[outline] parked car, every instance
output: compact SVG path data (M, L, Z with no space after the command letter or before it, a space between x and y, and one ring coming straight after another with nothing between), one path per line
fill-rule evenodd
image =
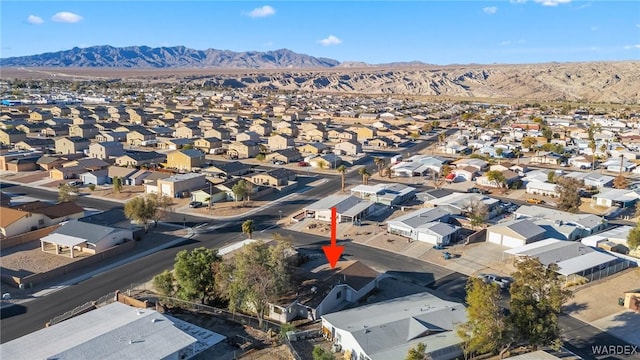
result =
M193 201L189 203L189 207L192 208L198 208L202 206L203 204L202 202L198 201Z
M530 198L526 200L527 203L534 204L544 204L545 202L545 201L540 199L534 198Z
M492 274L479 274L478 277L488 284L495 284L502 289L508 289L511 284L511 280L507 278L502 277Z
M490 192L486 190L475 187L474 187L467 189L467 193L487 194L491 193Z
M306 167L310 165L308 163L304 161L300 161L299 163L298 161L298 166L301 167Z

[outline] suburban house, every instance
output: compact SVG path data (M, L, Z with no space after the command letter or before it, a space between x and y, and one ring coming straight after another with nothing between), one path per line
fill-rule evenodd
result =
M476 178L476 184L482 186L498 188L504 185L498 184L495 180L491 181L486 174ZM519 175L513 171L509 170L507 170L500 172L505 178L506 187L509 187L511 184L520 179Z
M79 137L66 137L55 140L55 152L59 154L74 154L88 149L90 144L90 140L85 138Z
M211 174L214 176L227 178L233 176L241 176L247 174L251 172L251 165L236 161L231 162L215 162L211 165L202 170L205 172Z
M224 141L225 140L229 140L230 138L230 131L224 128L213 128L205 131L203 135L206 138L214 137Z
M369 211L373 205L373 203L361 199L355 196L347 195L331 195L327 197L309 205L304 209L306 216L317 220L331 222L331 208L335 207L337 212L336 217L338 223L347 222L356 222L363 219L368 215Z
M414 198L416 189L410 186L396 183L381 183L374 185L358 185L351 189L351 195L355 195L363 199L366 199L372 202L390 206L398 205L408 201Z
M237 198L233 191L233 187L241 181L245 181L244 179L238 178L234 178L221 184L214 185L214 187L222 191L226 194L226 199L230 201L237 201L244 200L241 198ZM246 197L251 198L260 190L260 186L253 186L249 189L251 193Z
M273 151L278 150L290 148L295 146L295 142L293 138L285 135L278 134L268 137L268 145L269 149Z
M425 344L427 355L439 360L449 360L463 357L462 340L457 334L458 325L467 321L467 314L464 304L443 300L430 293L423 292L328 314L322 316L322 334L342 350L345 359L368 359L375 360L404 359L410 348L414 348L420 343Z
M82 173L78 175L83 184L103 185L109 183L111 179L109 178L107 169L98 170Z
M166 162L166 155L158 153L154 151L139 151L127 150L123 155L115 159L115 163L119 166L128 167L137 167L144 166L157 165Z
M237 141L230 143L227 152L230 158L241 159L248 158L252 158L258 155L260 151L260 146L255 142L246 140L248 141Z
M529 163L557 165L564 161L564 157L562 155L552 152L539 152L530 158Z
M178 150L183 148L186 146L194 146L194 140L190 138L168 138L163 140L157 144L158 149Z
M303 158L301 153L297 149L293 148L286 148L288 149L277 150L271 153L266 155L265 160L273 162L282 162L286 164L300 161Z
M42 214L37 214L7 207L0 207L0 234L4 237L9 237L45 227L45 216Z
M414 240L422 241L436 245L447 245L454 241L459 228L447 223L451 217L450 213L440 208L423 208L401 216L392 220L387 221L387 231L392 234L396 234Z
M525 189L526 187L526 193L545 196L558 197L560 196L560 192L558 191L558 187L556 184L545 182L531 181L526 184Z
M83 124L79 125L73 125L69 127L69 136L81 137L89 139L95 138L99 133L99 129L92 124Z
M328 149L328 146L323 143L319 142L312 142L314 143L309 143L302 146L298 147L298 149L301 153L308 154L319 154Z
M118 157L124 155L124 148L122 143L115 141L108 142L102 142L96 143L89 145L89 149L88 156L91 157L100 159L105 160L109 159L113 157Z
M192 171L193 168L197 167L201 167L205 165L206 161L204 153L197 149L187 149L185 150L178 150L167 154L167 167L182 170Z
M113 178L117 177L121 179L123 185L134 185L128 180L131 176L141 171L135 168L131 168L115 166L108 166L107 171L108 183L113 183Z
M69 135L69 126L67 125L50 125L40 130L40 134L42 134L42 136L48 137L52 137L65 136Z
M302 131L301 136L303 140L315 142L322 142L326 140L326 131L323 130L318 128L312 128L314 129L304 130Z
M354 156L355 155L361 154L363 152L361 143L357 141L351 140L349 141L344 141L337 144L334 147L335 150L339 150L342 154Z
M207 181L204 174L192 173L188 173L184 174L178 174L157 180L156 183L144 184L146 193L155 193L165 195L172 198L181 198L190 197L190 192L195 190L204 189L207 185Z
M476 204L481 204L486 207L487 212L486 219L489 219L496 216L501 213L500 202L499 200L485 195L474 193L462 193L454 192L450 194L439 198L425 200L424 207L438 207L452 214L459 215L465 215L469 212L470 208Z
M81 166L71 166L69 167L64 167L54 168L49 171L49 177L52 179L57 180L74 179L78 178L80 174L84 173L88 170Z
M199 138L194 140L194 147L202 151L206 154L212 153L212 150L217 149L222 149L222 142L219 138L211 137L206 138Z
M40 168L40 169L48 171L55 168L60 167L66 162L66 160L58 157L47 156L43 156L39 158L38 159L36 163Z
M583 181L585 186L594 188L599 189L612 185L615 178L612 176L601 174L597 172L584 172L574 171L563 176L575 178Z
M190 138L188 139L195 138L201 136L202 132L199 128L195 127L183 126L179 126L175 131L175 137L178 138Z
M455 175L454 179L456 179L460 178L466 181L472 181L476 179L476 175L478 171L476 167L470 166L465 166L461 167L457 167L450 172Z
M0 143L2 144L9 145L18 143L27 139L27 134L23 132L16 129L0 129Z
M334 169L342 164L342 159L337 155L329 153L330 154L325 154L321 156L318 156L305 160L312 167L323 169Z
M191 192L191 201L201 202L207 206L209 205L209 202L214 203L228 200L227 199L227 194L223 191L216 187L213 187L211 184L207 187L206 185L204 188L197 190Z
M294 181L296 178L296 173L290 170L284 168L280 168L261 173L259 173L250 177L250 181L255 184L259 185L277 187L284 186L288 185L289 181Z
M142 144L152 140L156 140L156 134L142 127L136 127L135 129L131 129L127 134L127 143L131 145L139 146Z
M96 254L133 239L133 234L131 229L118 228L94 224L75 219L65 223L48 235L40 239L42 251L46 251L49 245L54 245L57 254L60 254L60 249L69 248L71 258L75 258L75 250L82 252L88 252L92 254Z
M359 141L363 141L375 138L377 135L377 129L373 127L370 127L365 126L361 127L354 128L350 129L352 130L356 133L358 142Z
M61 222L73 219L78 219L84 216L84 208L73 202L64 202L55 204L51 204L41 201L34 201L14 206L13 208L18 210L25 211L35 214L39 214L44 215L44 223L37 225L46 227L61 223Z
M266 317L285 323L298 319L316 320L325 314L340 310L346 306L357 303L377 287L380 277L378 272L359 261L354 260L337 262L335 268L331 269L328 264L320 266L312 271L301 274L294 274L294 279L298 280L295 289L295 293L290 294L270 304Z
M602 188L599 193L593 195L593 199L595 200L595 204L599 206L613 207L614 206L622 208L626 208L634 206L640 197L640 194L634 190L622 189Z
M487 228L486 237L487 242L510 248L516 248L547 238L546 230L542 227L536 224L533 219L519 219L491 226Z
M390 147L394 146L394 141L386 137L376 137L378 138L374 138L367 141L367 145L371 147L382 149L390 148Z
M28 138L15 144L15 148L21 150L27 150L46 151L54 148L55 144L55 140L48 138Z
M574 237L567 240L575 240L598 232L605 229L608 225L606 220L599 216L591 214L573 213L532 205L521 205L514 213L515 219L528 219L533 220L539 225L547 229L547 237L552 237L560 239L566 238L566 233L575 233Z
M236 141L239 142L247 141L256 143L260 142L260 136L258 133L251 131L247 131L245 132L239 133L236 137Z

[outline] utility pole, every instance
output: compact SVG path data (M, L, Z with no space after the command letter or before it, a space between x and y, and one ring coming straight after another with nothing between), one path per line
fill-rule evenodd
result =
M208 203L209 208L209 212L211 215L212 205L212 183L213 182L209 181L210 188L209 195L209 205Z

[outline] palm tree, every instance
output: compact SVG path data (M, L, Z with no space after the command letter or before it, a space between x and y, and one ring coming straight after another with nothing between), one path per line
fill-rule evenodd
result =
M591 150L592 152L592 169L595 170L595 160L596 156L595 153L596 145L595 140L591 140L588 146Z
M362 182L365 186L367 183L368 178L370 175L366 167L363 167L359 169L358 174L360 174L362 177Z
M379 175L382 177L382 175L381 171L385 164L385 160L383 158L379 157L374 157L373 161L376 166L378 170Z
M345 186L345 178L347 170L347 169L345 165L340 165L336 170L337 172L341 174L341 191L344 192Z
M252 234L254 230L254 224L253 220L248 219L242 223L241 229L243 234L247 234L250 240L252 238Z

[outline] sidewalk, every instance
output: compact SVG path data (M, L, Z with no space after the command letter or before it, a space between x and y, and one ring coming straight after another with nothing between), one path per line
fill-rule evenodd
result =
M34 300L38 298L44 297L50 294L93 277L98 274L105 272L141 258L154 253L177 245L194 236L194 232L192 228L186 228L186 234L182 237L177 237L174 239L157 246L145 250L107 265L101 267L55 285L50 286L34 293L23 299L12 299L10 304L19 304ZM162 223L162 225L173 227L178 227L181 229L183 228L174 224ZM175 231L173 236L176 236Z

